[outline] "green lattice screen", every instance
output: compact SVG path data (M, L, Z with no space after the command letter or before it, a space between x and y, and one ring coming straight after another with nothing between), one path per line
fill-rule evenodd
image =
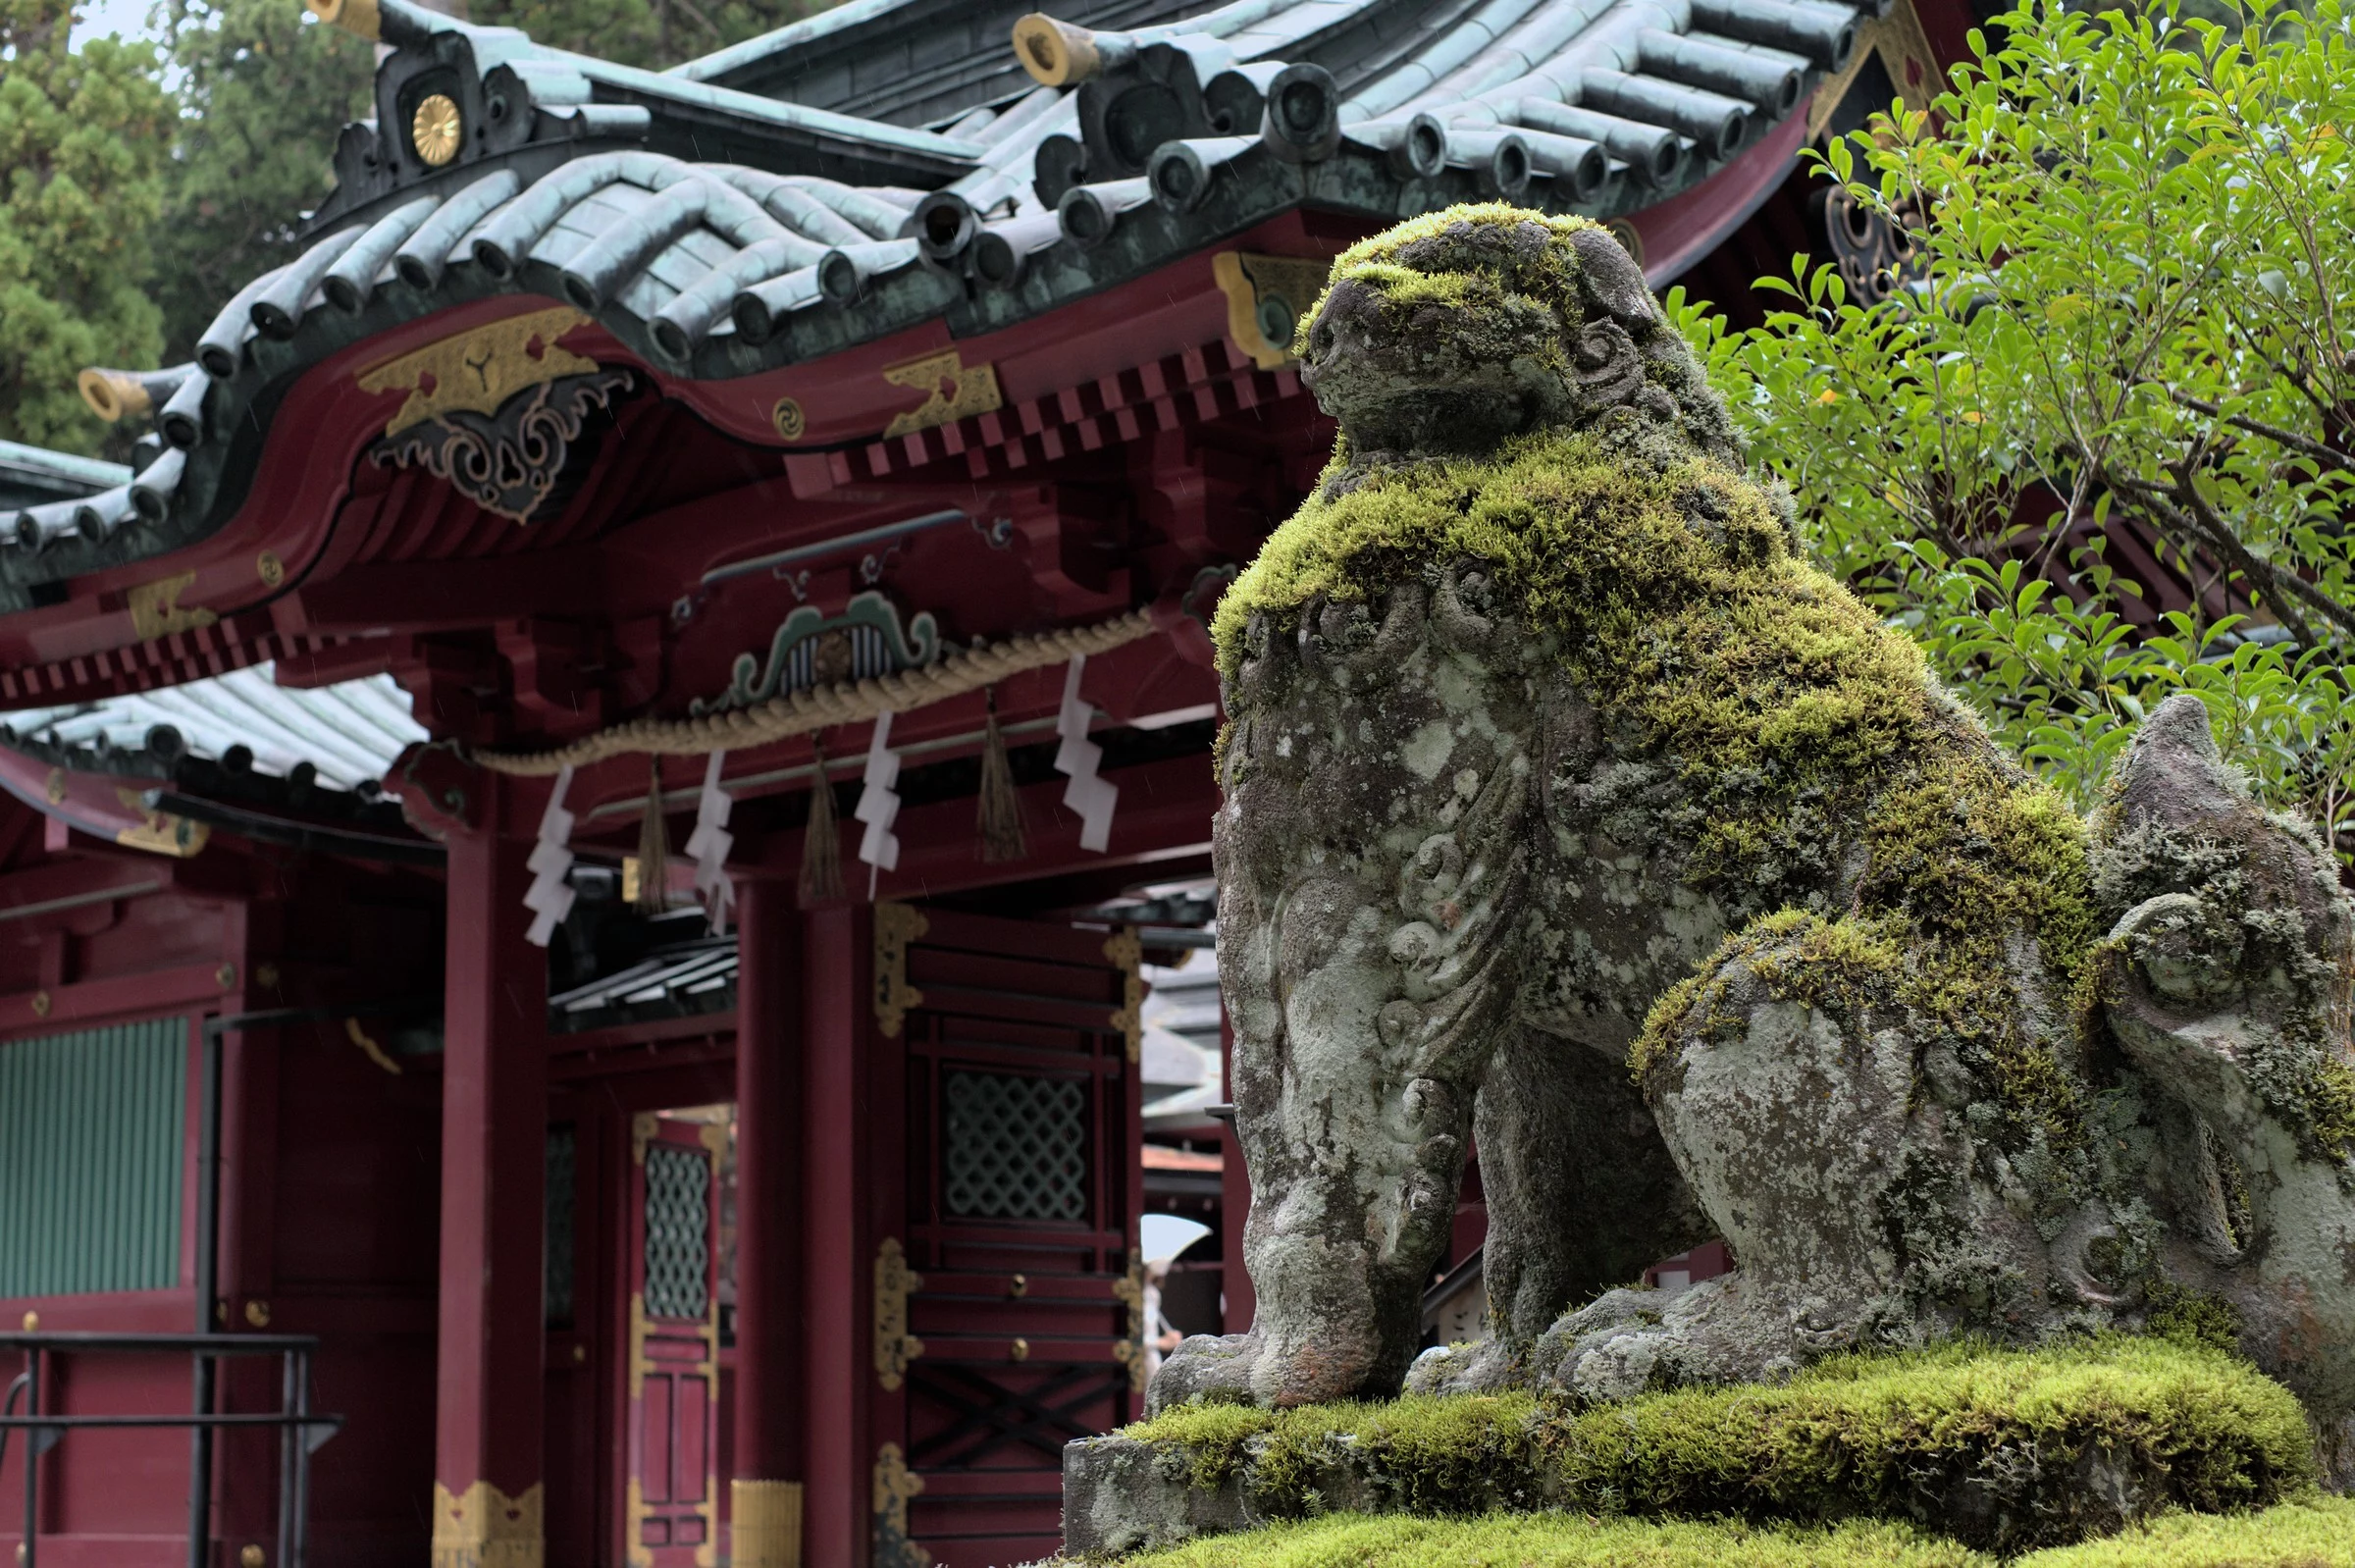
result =
M174 1287L179 1283L188 1030L185 1019L173 1018L0 1044L0 1298Z
M958 1218L1068 1221L1084 1220L1088 1207L1088 1136L1086 1088L1075 1080L977 1071L950 1071L945 1075L946 1144L943 1166L946 1208Z
M646 1150L645 1308L650 1318L702 1319L708 1307L709 1161L704 1152L654 1143Z

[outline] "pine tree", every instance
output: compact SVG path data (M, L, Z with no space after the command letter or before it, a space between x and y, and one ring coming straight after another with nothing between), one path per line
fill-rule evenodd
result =
M479 24L521 27L543 44L632 66L659 69L711 52L826 8L832 0L475 0L468 15Z
M372 115L373 48L366 41L317 21L294 0L166 0L172 62L180 75L181 115L169 179L168 215L159 238L158 297L165 310L168 360L183 359L224 301L245 283L299 251L300 218L332 188L332 152L343 124ZM807 0L484 0L464 10L478 25L521 26L540 42L640 67L663 67L779 26L819 6Z
M75 11L69 0L0 0L0 438L80 452L96 451L108 433L83 406L74 385L78 369L93 364L143 366L154 363L162 342L162 314L143 289L154 272L153 235L163 196L161 174L172 117L152 48L105 38L69 50Z
M183 360L225 301L253 277L288 260L301 249L300 221L332 189L332 155L341 126L372 114L373 47L365 40L317 21L294 0L173 0L165 13L181 104L168 178L167 214L157 235L156 296L165 313L168 363Z

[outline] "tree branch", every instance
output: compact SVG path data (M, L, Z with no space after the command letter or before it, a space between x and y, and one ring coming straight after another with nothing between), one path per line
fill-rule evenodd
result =
M2224 415L2220 405L2172 389L2171 395L2177 404L2212 418L2221 418L2234 427L2276 442L2355 473L2355 456L2275 425L2244 416Z
M2292 598L2300 601L2349 634L2355 634L2355 614L2296 576L2254 556L2188 483L2181 481L2172 489L2118 476L2110 476L2111 489L2130 494L2182 543L2185 538L2212 550L2265 595L2269 606L2304 647L2322 646L2309 621L2289 604ZM2175 504L2184 498L2187 491L2191 509Z

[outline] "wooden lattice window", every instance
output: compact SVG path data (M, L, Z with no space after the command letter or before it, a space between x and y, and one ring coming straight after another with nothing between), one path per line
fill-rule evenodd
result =
M1087 1218L1089 1170L1086 1085L1074 1079L952 1070L943 1076L946 1142L942 1166L948 1214L968 1219L1077 1221Z
M646 1149L645 1309L649 1317L701 1320L708 1310L709 1161L703 1151L656 1144Z
M0 1298L171 1288L180 1282L188 1035L186 1020L173 1018L0 1043Z

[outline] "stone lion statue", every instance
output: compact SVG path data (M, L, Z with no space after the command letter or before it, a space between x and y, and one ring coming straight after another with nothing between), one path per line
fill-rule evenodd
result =
M2300 1392L2348 1462L2355 1381L2355 1071L2349 1067L2350 915L2330 860L2304 831L2257 807L2220 759L2198 701L2174 698L2145 724L2092 825L2005 755L1904 639L1798 552L1788 498L1747 476L1725 411L1625 251L1599 227L1491 204L1414 219L1341 255L1308 331L1305 379L1341 433L1322 485L1225 597L1216 628L1229 709L1216 838L1223 987L1235 1031L1233 1099L1255 1196L1243 1242L1259 1304L1250 1333L1186 1340L1151 1385L1154 1409L1200 1397L1274 1404L1541 1384L1595 1397L1684 1382L1772 1379L1831 1350L1976 1333L2016 1341L2078 1329L2184 1326L2224 1336ZM1445 1248L1468 1149L1477 1141L1489 1211L1487 1339L1417 1356L1421 1295ZM1716 1234L1731 1244L1733 1273L1681 1290L1620 1289L1650 1262Z

